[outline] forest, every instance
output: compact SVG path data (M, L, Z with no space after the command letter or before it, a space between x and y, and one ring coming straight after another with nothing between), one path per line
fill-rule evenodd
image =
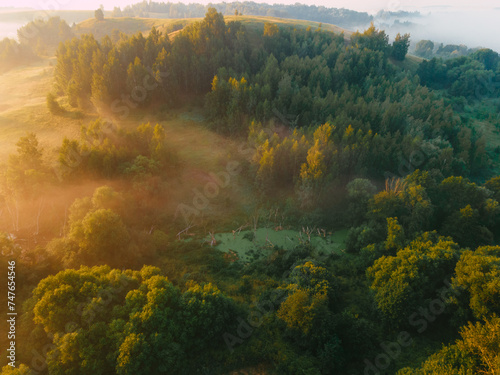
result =
M203 18L169 34L154 27L147 33L126 34L118 31L99 39L91 34L77 36L61 18L35 21L19 30L20 36L35 28L35 36L0 42L1 67L9 74L21 57L32 64L53 52L49 90L42 92L43 109L52 123L75 123L75 132L59 137L52 148L44 140L44 127L19 137L11 154L0 164L0 240L2 276L15 260L16 366L5 356L1 357L2 375L63 374L384 374L405 375L499 374L500 368L500 56L491 49L481 49L460 57L439 58L430 53L422 58L408 55L411 34L398 35L393 39L372 24L365 31L333 33L316 22L304 28L274 21L246 21L244 6L288 12L286 17L299 19L303 6L272 6L252 3L234 3L242 13L228 20L218 6L208 8ZM127 12L169 13L171 18L193 16L172 11L173 4L143 3L123 9ZM348 12L343 25L352 25L361 15ZM2 334L2 348L13 344ZM320 21L337 23L334 14ZM0 310L5 317L8 304L3 302Z

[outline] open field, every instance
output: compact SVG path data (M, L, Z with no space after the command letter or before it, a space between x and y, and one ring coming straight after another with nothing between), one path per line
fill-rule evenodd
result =
M64 136L76 136L79 132L81 121L91 119L97 116L87 115L82 119L74 119L71 112L64 116L55 116L49 113L46 103L46 96L51 90L53 83L53 66L55 58L41 60L28 66L22 66L11 70L4 74L0 75L0 160L4 159L9 154L15 151L15 144L19 138L29 132L35 132L45 149L50 149L59 145Z
M327 254L334 253L338 255L342 255L342 250L345 249L345 241L348 230L343 230L321 234L315 233L311 234L309 242L308 236L302 232L288 229L278 230L271 228L258 228L256 231L248 230L232 233L217 233L214 236L217 241L217 249L226 252L234 251L242 261L251 261L260 257L269 255L274 251L275 247L286 250L292 250L297 246L304 243L310 242L316 250ZM208 243L211 238L207 238Z

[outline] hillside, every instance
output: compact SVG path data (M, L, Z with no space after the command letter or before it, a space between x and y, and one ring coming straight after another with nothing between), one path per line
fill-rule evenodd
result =
M81 114L77 111L70 112L64 117L53 116L48 112L45 101L47 93L51 90L55 59L51 58L46 58L37 63L16 68L0 76L0 160L15 150L15 141L27 132L34 131L38 133L42 142L46 147L51 148L57 145L63 137L78 134L80 123L96 118L97 114ZM197 18L174 19L128 18L107 18L100 22L93 18L89 18L77 24L74 32L78 35L91 33L98 39L110 34L115 29L127 34L134 34L141 31L146 36L154 25L162 33L169 32L172 38L180 30L188 25L201 20ZM351 32L334 25L272 17L244 16L227 16L225 22L238 21L244 24L252 34L261 33L265 23L274 23L280 26L294 27L298 29L305 29L310 27L314 30L319 28L336 33L344 32L348 36ZM58 15L75 19L89 17L89 12L75 12L54 12ZM33 12L16 12L15 16L20 19L33 16Z
M81 113L75 109L72 113L67 103L61 102L70 112L64 117L54 116L49 113L46 106L46 95L52 89L53 66L55 62L54 58L45 58L40 61L29 66L21 66L0 76L0 161L15 150L15 141L27 132L37 132L43 145L50 149L58 145L64 136L73 136L78 134L80 124L96 118L97 114ZM74 30L77 35L81 35L91 33L98 39L111 34L114 29L127 34L134 34L141 31L146 37L153 26L163 33L168 32L172 38L183 28L188 25L201 20L197 18L174 19L132 18L107 18L100 22L93 18L89 18L77 24ZM306 29L310 27L314 30L319 28L336 33L344 32L347 37L352 33L337 26L315 22L268 17L250 16L227 16L225 22L238 21L244 24L252 34L261 33L265 23L274 23L280 26L294 27L298 29ZM88 11L74 12L53 12L55 14L76 20L90 16ZM32 11L14 13L18 20L34 16Z
M53 82L53 66L55 58L41 60L29 66L22 66L0 75L0 161L5 160L6 156L14 151L16 141L27 132L37 132L44 147L50 149L59 144L64 136L73 136L78 134L81 119L72 118L70 113L63 117L57 117L50 114L46 104L46 95L51 89Z
M111 34L114 29L129 35L139 32L147 35L153 26L163 33L173 34L188 25L203 20L200 18L187 18L177 19L125 17L115 18L106 17L103 21L99 21L94 18L88 19L78 24L74 30L77 35L81 35L91 33L98 39ZM249 30L258 31L262 32L265 23L273 23L279 26L293 27L299 29L306 29L310 27L314 30L320 28L323 30L338 33L344 32L346 36L353 33L334 25L321 23L310 21L295 20L272 17L250 16L225 16L225 22L238 21L245 25Z
M147 35L153 26L163 33L166 31L170 32L181 29L187 25L200 20L195 18L189 19L165 19L143 18L131 18L125 17L123 18L106 18L102 21L99 21L94 18L88 19L80 23L75 27L74 32L78 35L88 34L91 33L98 39L100 39L106 35L111 35L113 30L117 30L128 35L141 32L145 35Z

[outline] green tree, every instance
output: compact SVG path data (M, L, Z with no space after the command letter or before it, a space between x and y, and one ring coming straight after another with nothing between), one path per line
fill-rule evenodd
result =
M55 239L48 244L47 248L50 253L58 258L61 262L67 266L106 264L123 264L123 258L132 261L134 255L130 253L131 248L129 231L118 214L114 210L119 210L122 203L122 197L107 185L96 189L92 197L87 197L75 200L69 210L69 230L67 236L60 239Z
M481 224L479 210L471 208L471 205L467 205L449 216L443 224L442 233L451 236L462 246L472 248L479 245L487 245L493 243L493 235L489 229Z
M58 115L59 115L65 112L56 99L56 98L53 93L49 93L46 98L46 100L47 106L51 114Z
M104 19L104 14L102 9L100 8L96 10L95 10L94 14L96 19L98 20L96 21L103 21Z
M397 218L387 218L387 238L385 244L385 250L396 251L402 248L404 244L405 237L403 228L399 224Z
M149 102L151 98L152 91L147 89L146 85L144 83L150 75L145 67L142 63L139 57L135 57L134 62L130 64L127 70L127 76L126 83L127 89L131 94L131 96L135 103L142 107L146 106Z
M428 301L436 297L437 291L443 287L443 279L452 272L458 257L458 246L448 238L438 236L434 233L426 233L412 242L409 246L397 252L396 256L383 256L375 261L374 265L367 269L367 274L372 282L371 289L375 291L375 299L380 310L388 321L392 324L403 326L408 325L408 319L412 311L417 311L419 306L425 306Z
M329 296L332 292L327 270L310 262L307 262L302 265L296 267L292 273L292 283L287 286L289 293L286 299L281 305L277 313L278 318L284 321L291 330L296 330L306 335L310 333L314 326L318 327L318 325L325 317L328 313Z
M264 29L263 33L264 37L272 37L278 34L279 33L279 29L275 24L271 23L265 23L264 25Z
M415 54L418 56L429 59L432 57L434 48L434 44L432 41L428 40L420 40L416 45L415 50Z
M43 160L43 149L40 145L36 133L27 133L26 136L20 138L16 144L18 153L9 155L7 167L2 174L2 182L1 186L5 194L13 198L21 196L33 198L41 194L42 188L47 181L47 168Z
M99 209L93 212L89 212L81 222L74 224L70 230L69 237L79 245L78 257L82 264L97 264L108 263L111 259L115 264L120 258L128 256L129 235L127 230L120 217L115 213L108 209Z
M123 17L123 15L122 11L120 7L114 7L113 9L112 16L113 18L122 17Z
M493 192L494 196L494 198L498 201L500 198L500 176L495 176L486 182L484 186L492 192Z
M402 61L405 59L406 54L407 54L410 43L410 34L406 34L402 35L399 32L396 36L392 46L392 53L391 51L392 56L395 60Z
M368 207L368 201L372 198L376 191L376 187L367 179L357 178L347 184L346 188L348 193L349 205L349 221L351 226L360 226L365 220Z
M30 303L33 307L34 323L41 325L45 331L53 336L53 347L47 354L48 372L55 374L110 374L158 374L170 372L178 374L190 374L213 361L213 350L220 348L223 343L222 335L226 330L236 328L233 324L236 312L234 303L211 284L203 285L191 283L184 294L154 267L145 266L139 271L113 270L106 266L88 268L84 266L78 270L66 270L42 280L34 290Z
M472 312L473 317L477 319L487 318L494 314L500 314L500 247L496 246L487 246L485 247L479 247L474 251L468 250L463 252L456 266L455 273L452 284L460 293L456 300L458 304L460 317L463 320L470 319L469 311Z
M422 375L426 374L447 375L464 374L462 375L476 374L480 374L496 375L500 370L500 320L496 315L482 322L472 323L470 322L460 330L460 334L461 338L451 345L445 346L438 352L427 359L419 369L414 369L406 368L399 371L397 375Z
M389 48L388 42L389 38L385 31L376 29L376 28L372 22L370 27L362 33L358 31L352 35L351 39L354 44L358 44L362 48L367 48L374 51L379 51L385 54L388 52Z

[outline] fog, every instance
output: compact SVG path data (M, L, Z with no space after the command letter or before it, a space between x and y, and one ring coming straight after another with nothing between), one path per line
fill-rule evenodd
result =
M0 22L0 39L7 38L17 39L17 30L25 24L26 23L12 22Z
M328 4L323 4L320 0L312 2L302 1L308 5L325 5L329 7L335 6L339 8L343 7L360 11L364 11L374 15L376 26L387 31L392 39L399 32L410 32L412 44L416 44L419 40L428 39L438 44L466 44L469 48L480 47L487 47L500 52L500 7L494 7L490 4L483 3L478 6L466 6L458 4L451 6L432 5L428 2L410 6L403 1L391 0L382 2L378 1L368 4L359 1L348 4L342 1ZM6 37L17 38L16 31L22 25L19 17L22 15L27 22L31 20L26 13L16 14L17 17L6 14L13 11L0 8L0 38ZM381 19L375 15L377 11L382 9L395 12L400 11L420 11L421 17ZM104 3L110 10L112 4L123 7L130 3L137 3L138 1L117 1ZM76 19L74 14L63 14L58 14L69 23L80 22L80 18ZM412 22L412 26L405 26L401 24L394 24L395 20ZM370 25L358 25L361 31ZM80 8L89 8L89 4L81 4ZM200 0L193 2L207 3L207 1ZM291 1L282 1L282 3L291 3ZM257 0L256 2L265 2Z
M414 24L412 27L394 26L393 21L389 22L381 20L377 20L376 25L386 29L391 38L394 38L397 32L407 32L411 34L411 42L416 44L419 40L428 39L436 43L451 44L462 44L466 45L470 48L479 47L485 47L500 52L500 8L488 10L473 10L469 9L455 10L453 9L428 12L428 8L425 8L421 11L422 17L415 17L407 19L400 19L400 22L408 21ZM386 28L388 22L392 27Z

